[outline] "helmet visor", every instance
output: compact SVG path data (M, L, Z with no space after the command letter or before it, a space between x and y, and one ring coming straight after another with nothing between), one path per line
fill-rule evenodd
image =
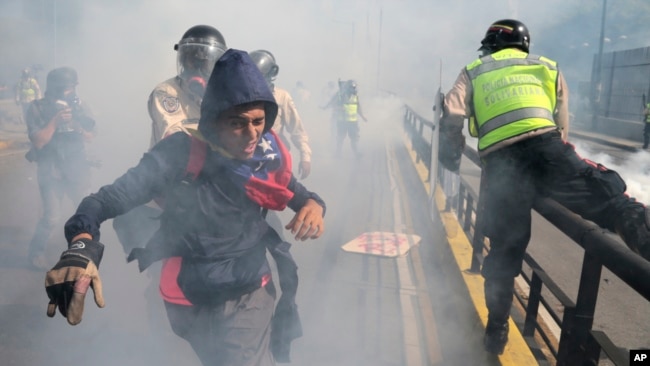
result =
M178 74L181 78L188 79L198 76L208 79L217 60L227 51L225 46L211 39L193 38L187 38L180 41L177 47L177 68Z

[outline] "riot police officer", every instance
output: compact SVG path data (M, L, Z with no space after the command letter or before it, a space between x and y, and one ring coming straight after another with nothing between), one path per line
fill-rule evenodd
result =
M29 69L26 68L21 71L21 78L16 87L15 94L15 103L21 107L22 116L24 120L29 106L34 100L41 99L42 95L39 83L37 81L32 75Z
M170 78L156 85L149 97L147 106L152 122L152 130L150 142L150 148L167 136L179 131L188 132L188 128L196 129L200 114L200 107L207 82L215 63L227 49L226 42L220 31L210 25L195 25L186 30L179 41L173 46L176 53L177 75ZM153 202L148 205L140 206L121 216L116 217L113 221L113 226L124 249L127 254L134 248L143 246L158 227L158 222L156 218L160 213L160 208Z
M311 157L312 151L309 145L309 139L292 97L288 91L282 88L277 87L274 82L279 72L279 67L273 54L266 50L257 50L249 53L251 57L265 77L272 91L278 105L279 110L274 124L273 129L281 138L287 147L291 146L285 134L289 134L291 142L299 150L300 156L299 172L301 180L305 178L309 175L311 168Z
M650 214L643 204L625 194L626 184L617 173L599 164L580 158L570 144L566 143L568 125L567 84L555 61L529 53L531 38L527 27L519 21L505 18L490 25L479 49L483 55L462 69L454 85L444 98L443 116L440 123L440 141L439 160L449 170L458 171L465 140L462 131L464 120L468 117L470 134L478 139L478 150L483 162L486 211L485 233L490 240L490 250L483 263L482 274L485 279L484 286L488 318L483 345L489 353L499 354L503 352L508 339L508 320L513 298L514 278L519 274L531 232L531 209L537 197L548 196L584 218L619 234L628 247L646 259L650 259Z
M151 147L163 138L175 132L182 131L187 132L187 127L196 129L200 113L200 105L207 82L215 63L227 49L226 42L222 34L216 28L206 25L195 25L185 32L178 43L174 45L174 49L177 53L177 75L158 84L150 94L148 105L149 114L152 120L152 126Z

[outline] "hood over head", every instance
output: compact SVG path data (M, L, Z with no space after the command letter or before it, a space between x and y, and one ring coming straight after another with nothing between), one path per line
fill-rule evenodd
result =
M206 139L214 141L214 130L208 126L216 121L217 117L223 112L235 106L253 102L265 102L265 120L264 133L270 130L277 116L278 106L266 80L247 52L230 48L216 63L209 79L201 105L201 114L198 126L199 131Z

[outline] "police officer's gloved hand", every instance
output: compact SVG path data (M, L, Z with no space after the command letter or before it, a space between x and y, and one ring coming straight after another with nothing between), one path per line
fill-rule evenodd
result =
M92 287L96 304L101 308L105 305L102 293L102 285L98 271L98 266L102 258L104 247L100 242L87 239L79 239L70 244L68 250L63 252L57 264L46 274L45 283L46 291L50 300L47 309L48 317L54 317L57 307L61 314L66 318L69 324L75 325L81 322L83 313L85 296L88 288Z
M445 168L453 172L459 171L462 154L465 146L465 137L462 133L462 128L448 127L443 125L440 130L439 141L438 160Z

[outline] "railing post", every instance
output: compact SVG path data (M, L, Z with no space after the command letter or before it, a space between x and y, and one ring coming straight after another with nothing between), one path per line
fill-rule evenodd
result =
M472 215L470 214L474 211L472 210L473 206L473 199L469 194L467 197L464 213L465 211L465 216L463 224L463 228L465 231L469 231L471 227Z
M483 195L485 178L483 180L484 172L482 168L481 173L481 179L479 189L479 193L477 201L476 214L476 218L474 230L474 235L472 239L473 255L470 270L473 273L480 273L481 266L483 258L483 253L485 237L484 232L484 224L485 220L484 213L485 200L484 199L485 195Z
M593 325L593 319L597 300L602 269L602 265L588 250L589 245L585 245L585 251L579 288L576 303L575 313L566 333L567 339L561 339L560 343L566 342L566 359L561 361L558 353L558 366L567 365L582 365L585 359L586 348L589 341L589 333Z
M529 337L534 335L537 322L537 318L539 306L541 298L542 285L543 283L541 279L534 270L533 272L531 280L527 306L526 309L526 315L523 332L523 336Z

